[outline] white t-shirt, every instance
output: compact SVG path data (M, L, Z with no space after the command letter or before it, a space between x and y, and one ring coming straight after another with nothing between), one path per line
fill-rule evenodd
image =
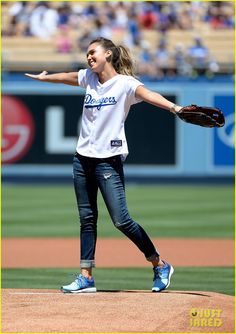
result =
M99 82L97 74L92 72L89 68L78 72L78 82L81 87L86 88L86 93L83 107L82 124L79 138L76 149L79 154L89 157L101 158L105 158L117 155L123 155L124 159L128 154L128 147L125 134L124 124L131 105L140 102L142 102L135 97L135 92L137 87L144 84L131 76L121 75L119 74L102 84Z

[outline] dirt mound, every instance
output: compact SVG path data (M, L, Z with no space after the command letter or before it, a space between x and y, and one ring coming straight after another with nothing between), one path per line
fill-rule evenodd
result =
M167 291L160 293L153 293L149 291L100 291L94 294L63 294L54 290L38 290L2 289L2 332L117 332L225 332L234 333L234 297L217 293L193 291Z

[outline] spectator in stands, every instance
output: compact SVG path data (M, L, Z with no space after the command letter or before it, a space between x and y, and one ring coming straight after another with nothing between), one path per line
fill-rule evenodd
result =
M73 48L73 44L69 34L69 27L66 25L61 25L60 27L59 25L58 33L56 37L56 47L58 52L61 53L69 53L71 52Z
M117 10L117 6L119 8L119 2L114 2L116 1L112 2L106 2L106 5L100 8L99 14L102 15L100 14L106 15L109 20L110 26L113 30L113 28L119 28L124 29L125 27L125 22L123 22L128 20L123 17L122 17L126 8L122 8L120 11L119 17L118 18L119 9ZM124 5L124 3L121 4ZM123 14L121 12L122 10ZM126 14L127 16L127 11Z
M186 30L193 29L193 21L192 16L191 5L188 3L183 3L182 6L179 7L179 10L177 16L177 20L178 28L181 29Z
M7 27L6 35L11 36L15 36L13 35L20 36L26 36L30 34L29 31L29 23L31 15L32 12L36 5L35 3L22 1L23 2L17 2L12 5L9 10L10 22L8 29Z
M144 40L142 40L140 44L141 44L141 50L138 57L138 67L137 69L140 76L145 77L152 78L156 78L157 75L156 66L155 64L153 55L151 51L151 46L149 42Z
M107 18L108 17L103 16L101 17L96 18L94 22L95 26L93 31L91 31L90 35L90 39L95 39L101 36L102 36L105 38L110 39L112 34L112 31L108 24L109 22Z
M41 2L37 3L36 7L32 12L32 14L30 20L30 31L31 35L39 37L43 39L48 39L56 33L58 25L59 16L56 9L52 8L48 2Z
M153 11L153 9L152 5L147 2L143 12L138 17L139 22L141 27L145 29L155 29L157 25L158 21L158 17L156 13L156 12Z
M163 33L167 31L167 30L171 28L171 21L172 17L171 15L170 6L169 6L165 4L165 6L162 6L159 15L158 30L159 30Z
M184 76L188 76L191 74L192 70L192 69L191 65L187 62L186 57L186 51L183 43L178 42L175 46L174 55L173 54L176 70L177 75Z
M187 57L190 64L198 73L199 74L204 74L208 66L209 60L209 52L208 48L204 45L202 39L199 37L195 37L194 40L194 44L188 49L187 53Z
M91 32L89 28L85 28L81 36L79 36L77 41L77 45L80 51L85 52L87 51L87 46L88 46L91 39L90 36L91 36Z
M218 2L214 2L209 5L207 12L204 17L205 21L208 22L212 29L233 29L234 27L234 7L232 3L230 2L224 2L220 1Z
M131 44L136 46L140 45L140 41L141 37L140 29L138 23L136 14L133 12L129 12L128 15L129 15L128 17L129 19L127 25L128 33L130 34Z
M109 24L108 18L104 16L101 16L96 18L97 19L93 21L94 25L93 27L89 26L88 27L84 27L83 30L82 34L78 37L77 44L78 47L80 51L86 52L89 41L90 41L99 37L102 36L109 39L111 37L112 33L112 29L110 29Z
M124 3L123 2L119 2L116 6L114 12L114 19L116 27L123 28L121 29L126 29L126 28L128 24L128 17L127 8L126 8Z
M89 3L88 5L84 7L83 14L84 15L90 18L94 18L98 15L97 8L95 3Z
M54 35L57 31L58 26L60 22L59 21L59 15L57 9L53 8L51 4L49 3L46 4L46 9L43 18L42 25L45 30L47 35L50 37Z
M63 4L59 6L58 11L58 26L62 26L61 25L65 26L69 24L71 14L72 14L70 3L63 3Z
M156 67L158 74L159 77L163 77L165 73L171 74L171 55L167 48L167 44L166 39L164 36L162 39L161 37L159 44L155 53L155 57Z

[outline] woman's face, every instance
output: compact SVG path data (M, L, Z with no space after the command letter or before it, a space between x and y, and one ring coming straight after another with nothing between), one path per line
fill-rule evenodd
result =
M102 72L107 61L107 58L111 55L111 51L109 50L106 51L101 45L97 43L93 43L88 47L87 56L87 61L89 66L93 72L98 73Z

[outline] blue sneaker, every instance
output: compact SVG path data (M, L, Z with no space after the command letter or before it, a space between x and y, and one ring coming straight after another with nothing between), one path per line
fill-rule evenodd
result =
M153 282L154 280L152 291L155 292L159 292L165 289L167 289L170 283L170 278L174 271L174 268L169 264L163 261L164 265L163 267L153 267L154 275Z
M94 279L93 278L89 279L80 274L78 277L77 275L75 281L70 284L71 285L63 286L61 287L61 291L65 293L86 293L95 292L97 291L95 285Z

